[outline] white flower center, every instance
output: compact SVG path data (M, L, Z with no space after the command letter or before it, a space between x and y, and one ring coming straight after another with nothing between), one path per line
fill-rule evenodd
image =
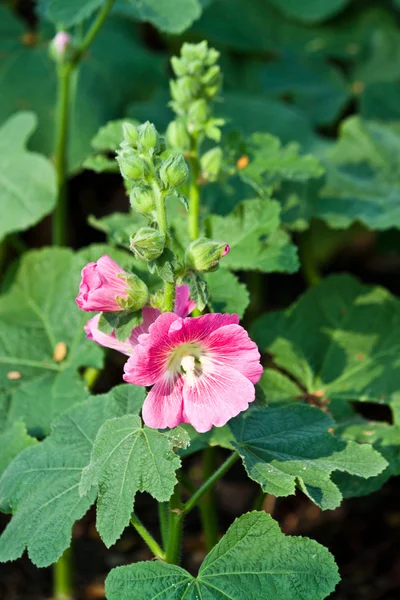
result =
M185 355L182 359L180 364L183 371L184 371L184 375L189 384L194 384L196 377L196 370L197 370L195 357L191 355Z

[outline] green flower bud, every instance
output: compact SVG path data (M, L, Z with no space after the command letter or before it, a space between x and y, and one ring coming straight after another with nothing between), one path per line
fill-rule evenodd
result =
M189 150L190 146L190 137L183 122L181 121L172 121L168 126L166 133L167 142L170 147L178 149L181 151L185 151Z
M142 186L135 186L132 190L130 194L130 203L133 210L146 217L152 217L155 210L155 205L153 192L150 187Z
M174 72L177 77L181 77L185 75L186 75L186 65L184 61L183 61L179 58L175 56L174 55L171 59L171 65Z
M206 179L210 181L215 180L218 176L221 169L222 163L222 151L220 147L214 147L207 152L201 157L200 162L201 167L203 174Z
M130 239L131 249L137 259L140 260L151 261L157 259L163 252L165 245L165 237L156 229L149 227L141 227L136 234L132 235Z
M195 271L204 272L215 270L218 268L219 260L227 254L230 250L230 246L226 243L220 242L216 242L205 237L201 237L193 241L188 247L185 254L185 260L186 266Z
M123 275L129 287L127 298L117 297L116 300L121 307L121 309L126 310L135 311L139 310L145 306L149 297L149 292L146 284L136 275L132 273L128 275Z
M211 116L211 110L207 102L203 99L199 99L192 104L188 112L188 119L189 123L194 124L205 124Z
M142 150L151 154L157 152L159 145L159 135L154 125L148 121L138 127L138 133L139 137L138 141L140 146Z
M123 177L128 180L141 180L144 175L144 164L142 160L134 154L130 153L125 150L121 150L117 155L117 160Z
M137 127L133 125L134 124L128 122L124 122L123 125L123 130L124 140L129 146L136 147L136 146L138 139L138 131Z
M168 157L163 163L160 168L160 177L165 188L174 188L178 187L184 183L188 176L188 168L186 162L181 154L177 154Z

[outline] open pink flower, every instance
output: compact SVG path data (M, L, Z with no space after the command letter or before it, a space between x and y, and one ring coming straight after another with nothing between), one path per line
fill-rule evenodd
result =
M83 269L81 273L82 277L79 290L79 294L76 299L79 308L85 311L92 312L96 311L113 312L122 310L122 309L116 298L127 299L130 288L126 279L129 274L107 255L103 255L97 262L88 263Z
M143 321L141 325L133 329L129 338L123 342L117 340L115 333L107 334L102 332L98 329L98 325L101 313L89 320L85 326L86 337L102 346L114 349L129 356L138 342L139 334L147 333L151 324L155 322L160 315L161 311L152 307L147 306L143 308ZM181 317L186 317L192 312L196 305L189 297L190 291L188 285L184 285L176 287L175 308L175 313Z
M258 348L239 324L238 315L210 314L194 318L181 318L173 313L164 313L150 326L147 334L140 335L135 350L125 365L124 380L133 384L152 387L143 405L143 420L149 426L155 428L175 427L182 422L190 423L199 432L208 431L213 425L221 426L246 408L255 398L254 384L260 380L262 369Z

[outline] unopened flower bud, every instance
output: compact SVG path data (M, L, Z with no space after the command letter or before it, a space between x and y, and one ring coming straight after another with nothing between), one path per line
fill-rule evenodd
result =
M126 283L129 289L127 297L117 297L116 299L118 303L123 310L129 310L133 312L139 310L145 306L149 297L149 292L146 284L135 274L132 273L126 276Z
M144 164L142 160L138 157L125 151L117 153L117 160L123 177L128 180L141 180L144 175Z
M179 58L175 56L174 55L171 59L171 65L174 72L177 77L181 77L185 75L186 73L186 65L184 61L183 61Z
M133 124L128 122L124 122L123 125L123 129L124 141L128 144L133 147L136 147L139 135L138 132L138 128L134 125Z
M157 152L159 144L159 135L154 125L148 121L138 127L138 131L139 137L138 141L140 146L142 150L151 154Z
M189 150L190 146L190 137L183 122L181 121L172 121L168 126L166 133L167 142L170 147L178 149L181 151L185 151Z
M132 209L146 217L151 217L155 209L155 205L153 192L150 187L142 186L135 186L132 190L130 194L130 202Z
M135 256L139 260L152 261L159 257L163 252L165 245L165 237L156 229L149 227L143 227L139 229L137 233L132 236L130 240L131 244L131 249Z
M222 151L220 147L214 147L207 152L201 157L200 161L202 172L204 176L207 180L215 180L218 176L221 169L222 163Z
M188 247L185 254L185 262L188 267L199 272L205 272L218 269L219 260L223 257L230 251L230 247L227 243L221 242L216 242L205 237L201 237L193 241Z
M188 114L188 122L198 124L203 124L207 122L211 115L211 110L207 102L203 99L199 99L193 103L190 107Z
M165 188L175 188L184 183L188 176L188 168L186 162L181 154L177 154L167 158L160 167L160 177Z
M64 31L59 31L55 36L52 41L52 45L55 51L59 56L63 56L66 52L71 41L71 35Z

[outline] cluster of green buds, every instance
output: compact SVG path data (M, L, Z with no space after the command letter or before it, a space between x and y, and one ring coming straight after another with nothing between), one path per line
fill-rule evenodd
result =
M123 134L124 138L117 153L117 160L123 177L130 195L130 203L133 210L149 219L149 226L140 228L131 238L131 249L136 258L150 262L155 260L162 255L167 244L167 232L164 227L159 225L159 217L160 201L162 205L167 197L177 193L177 189L184 183L188 175L188 168L182 155L178 153L167 150L164 139L158 132L154 125L148 122L137 127L131 123L127 122L123 124Z
M219 65L216 63L219 57L219 52L212 48L208 48L207 41L196 44L183 43L180 57L173 57L171 61L172 67L177 79L170 82L170 86L172 99L171 106L178 118L169 125L167 132L168 143L182 151L189 151L192 138L207 137L218 142L221 136L220 128L225 122L221 119L214 118L212 114L212 103L217 97L222 85L222 77Z

